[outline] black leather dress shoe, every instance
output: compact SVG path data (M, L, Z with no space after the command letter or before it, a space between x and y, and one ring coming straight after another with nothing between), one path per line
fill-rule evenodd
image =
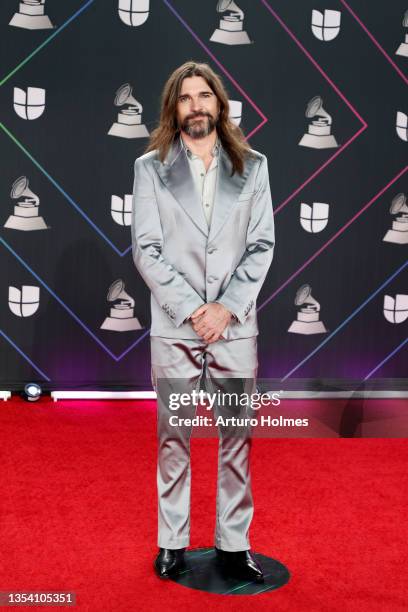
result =
M224 551L215 547L217 557L221 564L223 569L230 575L246 580L250 580L259 583L265 582L262 570L260 566L252 554L250 550L240 551L234 552Z
M155 571L160 578L167 578L175 574L180 570L184 568L185 566L184 554L185 548L177 549L160 548L160 551L154 563Z

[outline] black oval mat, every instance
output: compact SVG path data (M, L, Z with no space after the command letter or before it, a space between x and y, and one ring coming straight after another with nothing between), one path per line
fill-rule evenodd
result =
M185 557L186 567L178 574L169 579L185 587L217 594L234 595L255 595L279 588L286 584L290 578L290 574L287 568L279 561L258 553L252 553L263 569L265 583L257 583L229 576L225 572L219 562L214 548L202 548L185 551Z

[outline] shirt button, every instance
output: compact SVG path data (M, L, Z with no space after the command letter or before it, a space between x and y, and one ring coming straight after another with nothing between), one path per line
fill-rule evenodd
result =
M207 203L204 205L207 207L211 206Z
M211 283L215 280L213 276L209 276L207 280L208 283Z
M204 176L204 173L199 174L202 176Z

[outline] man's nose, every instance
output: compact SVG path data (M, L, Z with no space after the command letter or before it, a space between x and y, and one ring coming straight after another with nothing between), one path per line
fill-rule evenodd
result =
M195 112L203 110L201 101L198 99L192 99L191 105L191 109L194 113Z

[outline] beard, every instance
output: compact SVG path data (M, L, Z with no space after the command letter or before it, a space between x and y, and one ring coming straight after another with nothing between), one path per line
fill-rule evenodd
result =
M181 130L182 130L192 138L199 139L204 137L212 133L216 126L218 118L214 119L209 113L196 113L198 114L187 117L181 122L180 126Z

